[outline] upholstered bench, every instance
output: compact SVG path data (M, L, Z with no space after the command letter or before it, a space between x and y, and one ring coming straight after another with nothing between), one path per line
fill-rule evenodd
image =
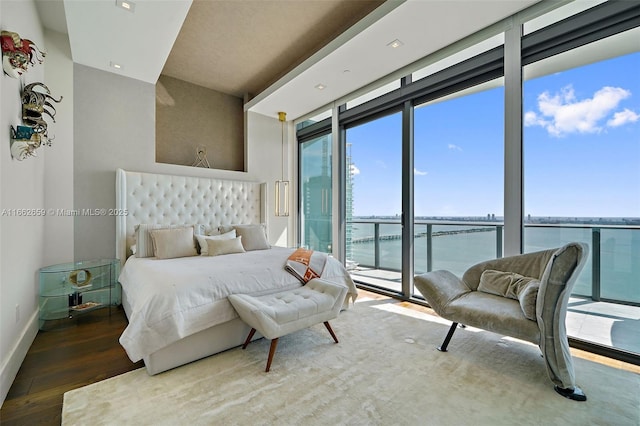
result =
M330 282L320 278L310 280L304 287L261 296L252 296L244 294L233 294L228 297L241 319L252 328L242 348L245 349L253 337L256 330L272 341L265 372L269 372L271 364L277 345L279 337L315 325L322 321L337 344L338 340L328 321L337 317L342 307L347 291L347 286Z

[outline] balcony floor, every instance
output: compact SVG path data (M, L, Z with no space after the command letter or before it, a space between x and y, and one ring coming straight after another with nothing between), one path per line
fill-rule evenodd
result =
M569 302L566 321L567 333L570 337L633 353L640 355L640 307L631 306L606 302L595 302L588 299L572 297ZM350 271L355 281L397 292L401 292L401 276L399 272L359 267L357 269Z

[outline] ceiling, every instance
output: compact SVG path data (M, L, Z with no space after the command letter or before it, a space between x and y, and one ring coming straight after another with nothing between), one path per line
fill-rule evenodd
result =
M428 0L236 0L134 0L135 8L132 13L116 6L116 0L35 0L45 28L68 34L73 62L155 84L162 74L246 99L248 110L275 117L278 111L286 111L290 120L310 112L462 38L530 6L540 0L460 0L456 1ZM386 45L397 38L403 45L395 49ZM326 86L323 90L315 89L318 84ZM120 70L110 66L120 64Z
M257 95L276 80L381 4L383 0L369 1L330 0L314 1L226 1L194 0L163 69L162 74L239 97Z

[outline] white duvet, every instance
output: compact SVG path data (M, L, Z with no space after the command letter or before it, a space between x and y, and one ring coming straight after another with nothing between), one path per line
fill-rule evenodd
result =
M130 306L129 324L119 339L131 360L135 362L181 339L210 327L233 319L238 316L226 296L237 293L257 295L299 287L302 283L284 269L285 262L294 249L274 247L270 249L218 256L199 256L170 259L142 258L130 257L124 265L119 279ZM355 300L357 290L347 271L336 259L329 257L321 277L337 283L343 283L349 288L347 299Z

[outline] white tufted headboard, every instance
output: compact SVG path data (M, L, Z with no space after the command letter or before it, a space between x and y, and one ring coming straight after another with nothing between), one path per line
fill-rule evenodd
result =
M130 248L134 241L134 226L140 224L202 224L208 229L216 228L221 225L238 224L256 224L265 222L266 203L266 187L265 183L180 176L134 172L116 169L116 256L123 264L131 252Z

